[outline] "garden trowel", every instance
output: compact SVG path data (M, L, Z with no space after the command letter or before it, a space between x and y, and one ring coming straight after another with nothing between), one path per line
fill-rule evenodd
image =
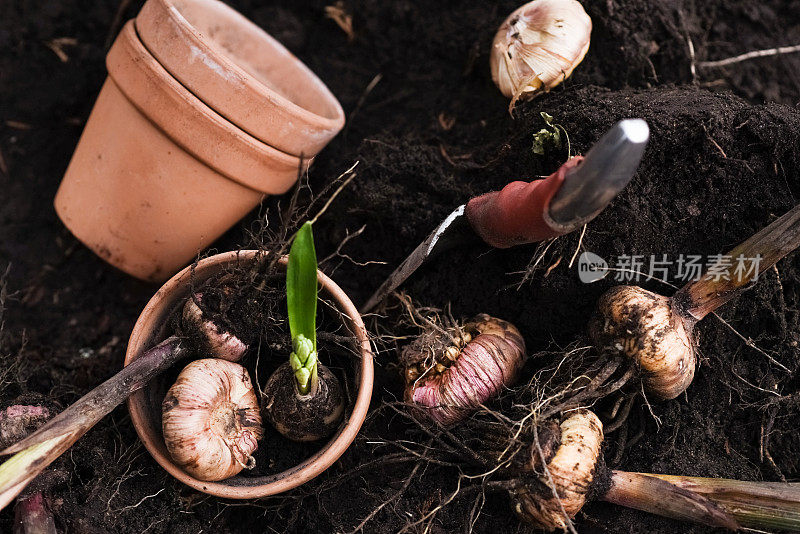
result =
M495 191L473 198L453 211L400 265L375 292L361 309L362 313L369 311L401 284L426 261L438 253L477 238L496 249L542 241L572 232L590 221L600 213L631 180L639 164L649 137L649 129L645 121L640 119L626 119L615 124L589 151L584 157L578 156L569 160L549 177L531 182L514 181L499 191Z

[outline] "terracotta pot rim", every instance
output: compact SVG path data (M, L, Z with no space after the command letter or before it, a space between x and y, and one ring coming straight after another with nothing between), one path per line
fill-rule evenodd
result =
M343 315L347 317L361 345L361 361L358 380L358 393L347 422L327 444L310 458L294 467L277 474L264 477L272 480L264 484L248 486L229 485L222 482L210 482L198 480L184 472L157 446L159 441L163 444L163 437L146 432L146 417L142 399L144 389L128 399L128 407L134 427L146 448L157 462L175 478L196 490L223 498L240 499L260 498L290 490L316 477L335 462L345 451L356 437L367 414L371 398L373 383L373 360L368 336L361 317L353 304L341 288L323 273L318 270L318 278L322 288L336 303ZM127 365L139 355L133 353L133 347L138 344L151 342L148 332L152 333L150 325L163 301L176 291L180 291L191 278L193 272L216 267L220 268L226 264L237 261L252 261L264 252L255 250L243 250L222 253L203 259L196 264L185 268L167 281L150 300L143 310L133 329L123 365ZM281 264L285 266L287 257L282 257ZM148 336L142 340L138 339L143 335Z
M301 164L306 168L311 162L283 152L250 135L206 105L170 75L143 45L136 32L133 19L124 26L106 58L109 76L129 101L175 143L197 159L224 176L254 190L269 194L284 194L296 181ZM276 180L276 171L283 174L280 180ZM209 139L217 141L209 144Z
M336 98L314 72L267 32L225 3L213 0L148 0L136 20L137 30L143 42L168 72L218 112L265 142L293 155L313 156L341 129L345 121L344 111ZM274 88L241 65L235 55L225 50L195 24L190 21L189 10L212 12L241 28L241 33L268 52L282 57L303 80L310 97L319 102L318 109L310 109ZM251 119L273 112L279 113L290 138L285 140L275 132L266 132L257 120ZM223 95L225 91L214 92L208 81L224 83L228 93L233 92L251 104L245 114L226 105ZM302 146L289 146L284 143L301 143L292 137L302 139ZM202 61L186 61L187 57L203 57Z

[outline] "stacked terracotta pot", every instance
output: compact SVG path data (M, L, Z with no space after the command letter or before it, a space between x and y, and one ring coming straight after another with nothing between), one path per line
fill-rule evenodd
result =
M55 204L58 215L75 236L111 264L139 278L161 282L181 268L268 195L286 193L312 159L345 124L341 106L325 85L302 63L273 38L231 8L216 0L148 0L135 20L127 22L107 56L108 75L57 194Z

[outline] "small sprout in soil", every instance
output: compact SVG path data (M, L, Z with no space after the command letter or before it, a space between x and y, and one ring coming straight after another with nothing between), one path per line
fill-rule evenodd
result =
M522 470L528 473L509 488L515 511L521 520L546 530L567 529L569 522L590 498L601 500L675 519L701 523L709 526L737 530L741 527L757 529L775 528L794 530L800 528L800 484L750 482L722 479L660 475L607 470L604 466L601 450L603 427L598 417L588 410L579 410L572 413L558 425L551 421L540 426Z
M255 460L252 456L263 434L257 398L247 370L241 365L221 359L208 358L193 361L184 368L168 391L162 403L162 423L165 445L175 463L188 473L199 480L212 481L222 480L238 474L242 469L255 467Z
M600 298L597 311L589 326L590 335L598 350L610 354L620 354L632 360L641 370L647 391L659 398L666 400L675 398L687 388L693 379L697 360L695 341L692 332L696 323L744 290L762 273L800 245L800 205L796 207L735 248L710 267L699 280L691 282L678 291L671 299L635 286L618 286L611 289Z
M491 71L493 80L504 96L511 99L510 110L519 99L530 99L553 88L569 77L574 69L583 59L589 48L592 21L577 0L534 0L517 9L503 22L494 39L491 57Z
M524 341L519 331L509 323L482 313L463 327L435 328L425 332L403 350L402 359L405 370L405 401L417 407L428 418L443 425L453 424L462 420L514 382L526 358Z
M563 144L562 137L562 131L566 142L568 159L572 157L569 136L565 128L560 124L554 122L554 118L546 112L539 112L546 125L546 126L533 135L532 153L539 155L544 155L549 146L553 146L556 148L562 148Z
M270 377L264 389L263 403L265 416L280 433L293 441L314 441L326 437L335 431L344 414L344 396L338 380L334 374L318 360L316 328L317 292L317 263L311 223L307 221L298 232L290 249L286 280L288 316L293 350L289 356L289 361L281 365Z

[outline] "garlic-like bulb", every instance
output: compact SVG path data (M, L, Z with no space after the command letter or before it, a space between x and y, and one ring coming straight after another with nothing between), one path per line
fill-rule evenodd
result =
M168 391L162 404L162 421L165 444L174 462L192 476L203 481L218 481L235 475L245 468L254 468L255 461L252 455L263 432L257 399L247 370L241 365L219 359L200 359L192 362L184 368L173 385Z
M583 59L589 48L592 23L590 18L577 0L533 0L513 12L500 27L494 39L491 55L491 71L494 82L506 97L512 99L512 106L519 99L530 99L553 88L570 76L574 69Z
M203 297L203 293L196 293L193 298L188 298L182 312L182 325L189 337L191 343L197 344L197 352L234 362L240 360L249 347L232 333L222 329L212 321L204 317L202 310L194 300L200 301Z
M567 529L565 517L573 518L585 503L593 481L600 457L603 434L602 423L594 413L586 409L573 412L559 425L543 426L538 435L539 448L535 443L530 446L530 460L526 470L536 473L540 484L526 484L510 491L515 511L520 519L548 531Z
M402 359L405 365L405 400L419 407L421 413L441 424L451 424L462 420L488 400L498 395L501 390L514 382L525 361L525 343L519 331L511 323L482 314L461 329L450 332L432 331L425 333L404 349Z
M589 331L593 341L599 350L607 353L624 355L634 361L641 371L647 391L664 400L675 398L687 388L693 379L697 359L692 334L693 321L683 315L676 309L674 300L635 286L617 286L606 292L599 300L597 311L590 325Z

